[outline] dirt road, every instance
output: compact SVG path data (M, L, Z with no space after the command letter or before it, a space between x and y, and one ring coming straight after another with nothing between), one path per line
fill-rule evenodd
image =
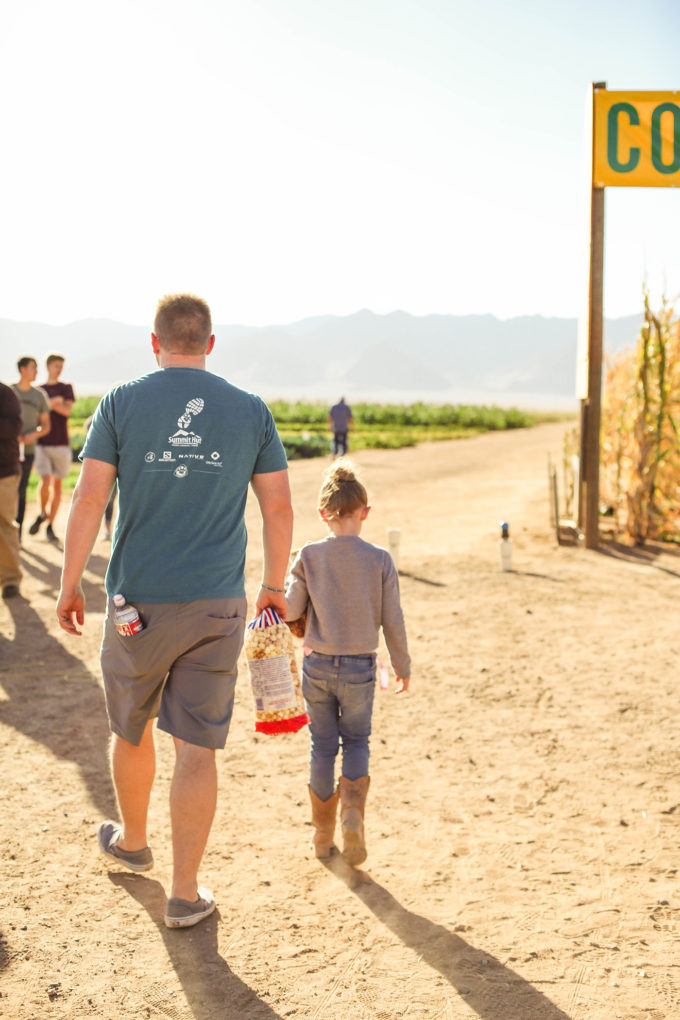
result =
M3 813L1 874L0 1015L15 1020L59 1018L242 1020L390 1020L400 1017L446 1020L669 1020L680 1015L678 968L680 767L677 733L678 590L680 559L674 549L655 547L643 551L607 544L598 552L557 546L549 529L546 460L559 459L563 424L395 451L366 451L357 456L374 503L364 535L384 545L388 526L401 528L402 591L414 662L413 689L406 697L377 693L367 820L369 856L362 872L316 861L309 848L305 732L285 738L255 737L245 662L228 746L219 757L220 800L201 879L217 894L218 912L193 930L169 932L162 923L170 863L167 799L171 762L170 739L159 733L159 764L149 823L157 867L148 877L114 872L96 853L96 826L116 811L107 765L107 729L97 666L108 544L98 541L85 578L89 610L85 636L69 640L53 617L61 554L41 536L25 538L23 598L0 604L0 785ZM322 534L314 512L322 462L292 464L297 544ZM248 593L252 601L260 574L259 524L249 505ZM514 541L513 572L498 570L497 524L509 519Z

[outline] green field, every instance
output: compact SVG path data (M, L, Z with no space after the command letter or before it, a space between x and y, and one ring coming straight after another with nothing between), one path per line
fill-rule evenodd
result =
M395 449L412 446L419 443L469 437L479 433L529 427L541 421L558 420L567 416L557 413L540 414L493 406L459 405L447 404L439 405L418 402L409 404L353 403L354 429L350 434L350 449ZM277 400L268 403L290 460L326 456L330 453L330 436L327 426L328 404L321 402L289 402ZM95 410L100 397L87 397L76 400L69 424L71 442L75 453L81 449L85 438L85 421ZM72 490L78 477L79 465L75 462L63 486L66 491ZM29 498L34 498L39 479L33 474L29 482Z

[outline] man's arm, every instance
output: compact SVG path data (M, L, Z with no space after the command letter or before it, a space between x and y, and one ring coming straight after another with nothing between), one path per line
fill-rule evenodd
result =
M50 406L52 410L66 417L70 416L73 408L74 402L73 400L68 400L60 396L56 396L49 399Z
M81 585L82 575L88 562L117 473L113 464L85 457L77 485L74 491L68 519L64 547L64 559L60 592L57 604L57 614L60 625L68 634L79 635L76 623L82 627L84 620L85 601Z
M263 585L259 590L256 602L256 609L258 613L268 606L273 607L285 620L286 612L286 601L284 592L273 592L264 587L284 589L292 540L293 518L288 473L285 469L275 472L252 475L251 484L259 505L263 521L262 535L264 556L263 561Z
M51 421L49 411L41 413L39 417L39 427L31 432L24 434L21 438L26 445L34 442L39 438L45 437L51 430Z

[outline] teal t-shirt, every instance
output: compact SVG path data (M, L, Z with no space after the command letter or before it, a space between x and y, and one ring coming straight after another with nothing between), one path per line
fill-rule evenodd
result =
M252 475L287 469L286 457L270 411L260 398L237 388L216 375L200 369L170 367L109 390L96 409L81 457L113 463L118 473L119 506L106 582L108 596L121 592L130 601L161 603L243 596L246 540L244 513L248 487Z

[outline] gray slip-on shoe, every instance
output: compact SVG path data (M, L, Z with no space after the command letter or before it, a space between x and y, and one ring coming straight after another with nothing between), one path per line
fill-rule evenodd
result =
M178 898L170 898L167 903L166 912L164 919L167 927L172 928L181 928L193 926L209 915L215 910L216 904L213 894L208 888L198 886L198 898L193 902Z
M108 820L100 824L98 831L98 842L100 850L106 857L112 859L132 872L144 872L150 870L154 865L153 854L148 846L140 850L134 851L127 851L116 846L122 834L122 829L116 822Z

